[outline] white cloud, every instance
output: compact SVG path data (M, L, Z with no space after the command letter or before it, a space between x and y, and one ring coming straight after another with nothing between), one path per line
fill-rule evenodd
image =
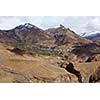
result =
M97 31L99 30L100 32L100 17L98 16L62 16L64 17L60 16L0 16L0 29L10 29L16 26L17 25L23 24L26 23L30 23L35 25L39 27L44 29L52 27L55 27L59 25L60 24L66 25L65 26L70 28L79 33L91 31Z

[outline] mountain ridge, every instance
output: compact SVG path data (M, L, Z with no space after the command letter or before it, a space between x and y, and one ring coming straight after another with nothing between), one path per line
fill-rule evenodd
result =
M36 26L29 23L24 23L26 24L17 26L14 28L10 30L0 30L0 42L3 43L12 44L16 44L18 42L24 42L35 43L42 42L40 43L44 42L43 43L49 42L53 44L62 45L66 44L70 42L75 43L79 43L77 42L82 43L80 42L84 43L87 43L91 41L85 39L81 37L73 31L68 28L67 28L62 25L59 26L61 27L53 28L54 29L52 33L50 30L51 29L45 30L41 29Z
M100 31L93 31L91 32L86 32L81 34L80 36L81 36L87 39L91 40L95 42L99 42L100 40Z

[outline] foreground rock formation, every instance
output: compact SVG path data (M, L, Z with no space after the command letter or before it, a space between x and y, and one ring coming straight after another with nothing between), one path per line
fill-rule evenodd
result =
M90 83L94 83L99 81L100 79L100 65L90 77L89 80Z

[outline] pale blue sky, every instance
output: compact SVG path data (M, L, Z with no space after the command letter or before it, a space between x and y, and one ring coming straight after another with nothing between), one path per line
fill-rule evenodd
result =
M100 31L100 15L99 17L97 16L92 17L94 16L0 16L0 29L10 29L15 27L16 26L21 25L19 24L29 23L33 24L41 28L45 29L59 26L59 24L63 24L65 26L70 28L76 32L79 33L94 31Z

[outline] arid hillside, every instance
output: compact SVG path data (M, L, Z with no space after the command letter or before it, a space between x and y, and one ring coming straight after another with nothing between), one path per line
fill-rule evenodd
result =
M58 62L60 58L56 57L45 56L41 55L26 55L26 54L22 56L20 55L15 54L11 52L5 47L0 46L0 82L71 82L72 80L70 78L71 76L74 80L73 81L77 81L77 80L74 75L71 75L63 69L58 66L57 63Z
M65 68L61 68L59 64L62 62L61 58L56 56L50 56L34 54L32 55L26 54L20 55L10 51L8 50L14 48L12 47L4 46L0 46L0 82L21 82L19 83L28 82L64 82L68 83L79 82L78 79L78 78L75 74L68 72ZM74 65L75 70L77 70L81 73L82 77L82 82L89 82L89 78L96 69L100 64L100 62L91 62L89 63L73 63ZM68 64L67 62L66 67Z

